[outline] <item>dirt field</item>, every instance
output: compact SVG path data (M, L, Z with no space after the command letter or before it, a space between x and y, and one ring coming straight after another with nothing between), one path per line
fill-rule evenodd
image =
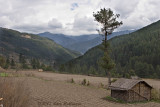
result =
M34 71L17 71L24 75L27 75L24 77L19 77L19 79L27 78L25 83L29 88L30 93L31 91L31 96L30 101L31 99L31 106L29 107L160 107L160 103L151 102L147 103L129 104L121 104L113 102L108 101L104 99L107 95L110 95L110 91L105 90L107 89L100 88L101 84L107 85L107 78L98 77L94 77L79 75L70 75L66 74L50 73ZM160 81L158 80L146 79L146 81L154 87L159 88L160 88ZM81 80L85 79L90 82L91 86L86 86L78 85L83 81ZM72 79L72 77L75 82L75 84L67 82Z

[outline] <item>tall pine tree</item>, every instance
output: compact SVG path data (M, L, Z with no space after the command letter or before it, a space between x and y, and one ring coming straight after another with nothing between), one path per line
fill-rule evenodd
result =
M102 41L103 46L104 56L102 58L103 63L101 64L105 71L108 76L108 87L111 83L111 80L110 71L113 67L114 69L114 64L109 55L109 44L107 40L108 35L112 34L112 33L114 30L115 29L121 25L122 25L122 20L121 22L117 21L117 17L118 19L120 15L118 14L114 14L112 10L110 8L108 9L103 8L105 9L100 9L100 11L98 11L95 13L93 13L93 15L95 19L95 21L97 21L100 25L101 28L98 31L100 35L104 36L103 43Z

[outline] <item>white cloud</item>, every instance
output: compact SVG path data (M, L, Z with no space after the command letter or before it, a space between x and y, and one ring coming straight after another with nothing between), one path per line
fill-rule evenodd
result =
M84 17L82 18L75 18L73 25L73 29L81 30L94 31L96 30L96 23L94 23L94 19L92 18Z
M10 23L12 23L10 19L6 16L1 16L0 19L0 26L7 27L9 27Z
M74 35L87 34L97 33L96 31L96 27L97 27L93 19L93 12L97 11L101 8L111 8L115 13L119 13L121 15L119 20L122 20L124 24L117 30L135 29L140 28L156 21L160 19L160 12L159 10L160 4L159 0L130 0L132 1L126 0L72 0L0 0L0 26L2 27L6 27L18 30L25 32L34 33L38 33L46 31L49 31L53 33L62 33L70 35Z
M52 20L48 22L48 26L54 29L61 28L62 28L62 24L60 22L59 23L57 19L53 18Z

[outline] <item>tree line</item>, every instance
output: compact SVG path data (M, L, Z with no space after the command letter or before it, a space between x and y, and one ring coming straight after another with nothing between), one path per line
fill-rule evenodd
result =
M54 71L53 67L51 65L42 63L43 62L38 59L34 58L29 59L24 55L21 53L20 53L17 61L13 56L11 58L9 57L4 56L0 55L0 66L5 69L18 69L16 70L21 69L43 69L45 71Z

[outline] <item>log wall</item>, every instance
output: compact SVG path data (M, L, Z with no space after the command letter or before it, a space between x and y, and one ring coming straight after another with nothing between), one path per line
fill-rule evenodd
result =
M128 102L133 102L142 101L146 101L151 99L151 87L150 87L143 82L141 82L137 84L131 89L129 90L111 90L111 97L121 100Z

